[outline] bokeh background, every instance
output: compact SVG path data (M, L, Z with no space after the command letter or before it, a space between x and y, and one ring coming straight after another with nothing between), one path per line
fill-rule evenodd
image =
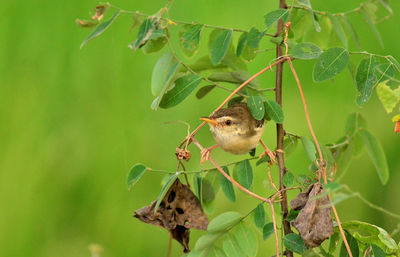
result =
M31 1L7 0L2 2L0 9L0 209L0 257L27 256L90 256L88 245L98 242L104 249L103 257L132 256L165 256L168 243L168 233L157 227L147 225L132 218L133 211L148 204L159 194L162 175L148 172L130 193L125 186L127 173L132 165L139 162L156 169L174 170L176 166L174 155L175 148L186 133L186 127L177 124L165 125L168 120L183 120L194 126L200 124L198 118L211 112L227 94L216 89L206 100L198 100L192 95L176 108L154 112L150 109L151 99L150 83L153 66L164 50L152 55L144 55L140 50L134 53L126 46L135 39L137 28L130 34L131 16L121 15L109 30L80 50L79 45L91 31L77 27L75 18L87 18L97 1ZM381 142L386 153L390 169L390 182L383 187L366 152L353 162L348 173L342 181L371 201L400 214L400 136L394 134L390 115L386 114L375 93L362 110L355 106L356 90L349 73L344 71L332 82L317 84L312 83L312 62L296 61L295 65L300 75L308 102L312 121L321 143L333 143L343 135L344 123L349 113L360 111L367 120L370 130ZM191 1L176 0L170 12L172 19L248 29L254 25L262 29L264 14L277 8L277 4L261 0L243 1L213 0ZM400 2L392 1L394 17L378 25L386 48L381 49L369 28L358 15L352 18L364 50L375 53L392 55L400 60L399 38ZM294 133L309 136L298 92L291 74L285 67L284 84L285 129ZM400 221L369 208L354 197L338 205L338 211L343 221L360 220L376 224L392 232ZM220 191L216 210L210 217L231 209L247 214L258 202L240 193L237 204L230 204ZM114 0L113 4L128 10L138 10L151 14L165 5L165 1L138 1ZM311 2L316 10L344 11L357 7L360 2L343 0L329 1L316 0ZM305 173L309 164L300 144L297 150L287 161L288 168L296 174ZM271 61L274 51L261 54L254 63L249 64L249 71L254 73ZM263 242L260 235L260 256L273 255L273 239ZM271 148L275 147L275 126L269 122L264 138ZM255 191L262 193L265 177L264 169L257 168L256 173ZM213 154L220 163L242 159L217 150ZM259 78L264 87L273 87L274 73L268 73ZM198 136L205 146L214 142L205 128ZM196 147L193 151L193 159L187 166L192 170L200 169ZM180 256L181 247L174 241L172 256ZM206 32L201 42L201 53L206 49ZM192 231L193 241L204 232Z

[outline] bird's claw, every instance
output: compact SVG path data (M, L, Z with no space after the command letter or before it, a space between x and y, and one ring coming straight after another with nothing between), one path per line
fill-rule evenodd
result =
M207 149L203 149L201 152L201 155L200 164L202 164L206 161L210 159L209 158L211 150L209 148L205 148Z
M275 152L273 152L268 149L266 149L259 157L259 159L263 157L264 156L268 156L270 158L271 162L275 164L277 163L276 159L276 155Z
M206 161L209 160L210 156L210 152L214 149L218 147L218 145L215 145L208 148L204 149L201 150L201 155L200 164L202 164Z

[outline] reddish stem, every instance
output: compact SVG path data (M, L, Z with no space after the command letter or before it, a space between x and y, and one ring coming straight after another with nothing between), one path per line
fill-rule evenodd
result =
M274 228L275 241L276 251L276 256L279 257L279 241L278 237L276 221L275 212L273 207L273 203L271 202L269 202L270 207L272 215L273 224Z
M327 184L326 171L326 170L322 154L321 149L315 134L312 127L310 119L306 102L300 81L295 70L291 60L289 59L288 58L288 62L291 68L293 74L297 83L301 96L302 99L306 117L310 132L311 133L317 148L319 156L320 162L320 169L322 169L324 183ZM332 209L334 213L339 229L348 253L350 257L353 257L351 251L350 247L345 236L345 234L340 221L338 214L334 205L332 203ZM330 195L329 197L330 201L332 202Z
M242 191L251 196L262 201L267 202L272 200L265 198L264 198L250 191L241 185L230 177L215 161L210 155L208 159L218 170L219 170L222 175L238 188ZM204 147L194 138L192 138L191 141L202 150Z

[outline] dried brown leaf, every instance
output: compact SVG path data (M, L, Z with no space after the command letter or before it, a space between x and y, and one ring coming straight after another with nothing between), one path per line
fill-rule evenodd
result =
M331 207L326 207L331 205L328 195L320 197L317 196L323 193L323 187L319 182L311 185L307 191L299 194L295 199L290 202L293 209L301 209L301 210L296 219L291 222L291 223L299 232L307 248L313 248L318 246L333 234L333 224L331 216Z
M151 205L143 207L135 212L134 217L146 223L162 227L168 230L174 239L181 243L185 252L189 252L189 240L190 228L195 228L201 230L206 230L208 225L208 219L202 209L200 202L188 186L182 184L177 178L161 202L157 211L154 215L154 210L156 201L152 202Z

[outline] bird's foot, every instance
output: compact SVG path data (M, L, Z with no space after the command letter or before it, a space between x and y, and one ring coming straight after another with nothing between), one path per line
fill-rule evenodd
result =
M275 152L272 151L267 148L266 148L264 152L261 155L260 153L259 159L263 157L264 156L268 156L270 158L270 162L274 163L275 164L277 163L276 159L276 155Z
M218 145L213 145L215 146L212 146L208 148L202 149L201 151L201 155L200 164L202 164L206 161L209 160L210 154L210 152L214 149L218 147Z

